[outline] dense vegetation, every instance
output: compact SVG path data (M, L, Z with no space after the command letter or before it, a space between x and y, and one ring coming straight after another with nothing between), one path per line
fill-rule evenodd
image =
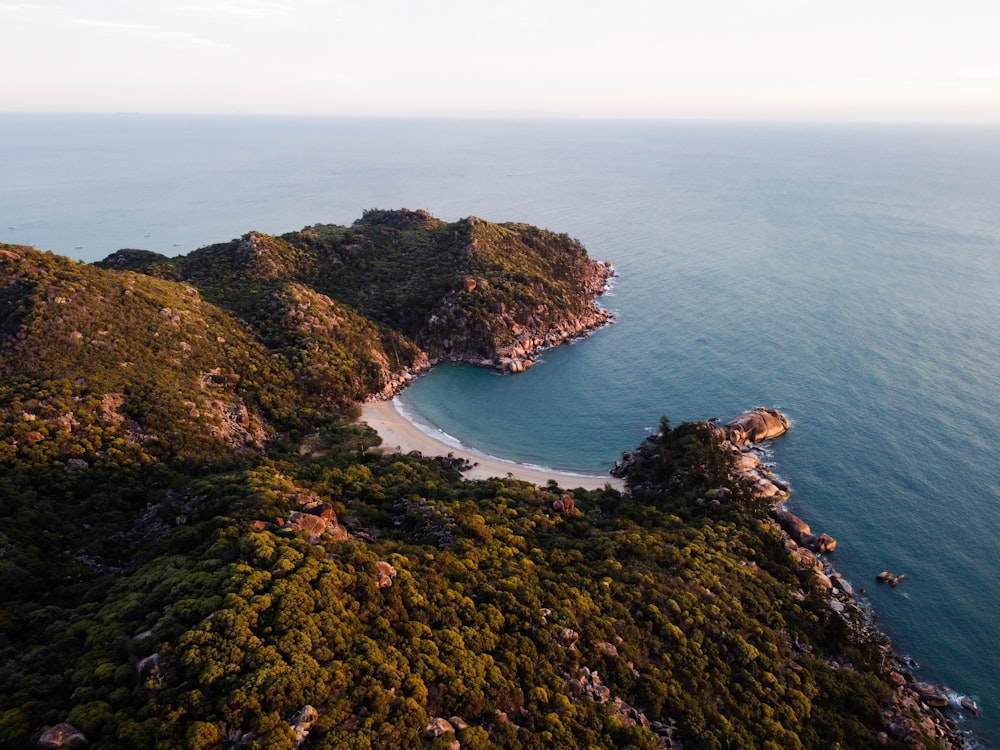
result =
M640 446L628 480L631 492L535 486L508 478L471 482L431 459L372 452L378 436L349 420L352 400L383 387L385 377L419 359L441 300L470 295L463 278L486 280L493 317L481 330L506 331L522 309L554 308L576 283L561 277L580 252L569 239L525 227L469 222L458 228L414 212L369 212L354 228L314 227L282 239L255 235L176 259L125 250L96 268L21 247L0 247L0 643L0 747L31 747L46 728L68 720L96 747L445 748L457 739L463 748L654 747L721 748L903 747L882 733L891 692L879 669L884 653L879 638L832 612L805 570L797 567L762 505L734 480L715 432L705 425L663 423L660 438ZM436 717L457 717L435 738L426 729ZM471 321L481 308L468 299L454 308ZM540 264L532 258L563 255L567 263Z

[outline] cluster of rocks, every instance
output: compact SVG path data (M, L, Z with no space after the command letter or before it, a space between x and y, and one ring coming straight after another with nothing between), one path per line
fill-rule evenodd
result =
M432 717L429 722L425 730L425 738L429 741L433 741L449 733L454 735L471 726L460 716L453 716L447 719L440 717ZM447 746L447 750L460 750L461 744L458 739L454 739Z
M382 374L383 388L373 397L379 400L389 400L410 385L418 375L431 369L433 363L426 353L421 351L416 356L414 360L407 366L395 371L385 368Z
M455 471L461 473L467 472L476 466L477 464L463 457L455 456L451 451L445 456L435 456L435 461L443 468L448 471ZM410 455L416 454L416 458L421 456L419 451L412 451Z
M393 582L398 574L396 569L388 561L378 561L376 564L376 573L375 571L376 584L378 588L388 588L392 586Z
M422 543L432 543L440 549L451 547L455 542L455 531L457 524L449 511L421 497L415 499L401 497L392 502L395 528L404 529L411 538Z
M897 586L900 581L905 578L905 574L893 574L888 571L883 571L876 576L876 581L880 583L886 583L893 587Z
M762 462L753 447L757 443L772 439L784 433L790 426L789 420L777 410L764 407L757 407L752 410L739 415L717 429L723 437L723 445L728 447L732 454L732 466L734 474L745 484L749 486L756 496L775 502L784 502L789 497L790 489L787 483L776 477Z
M494 356L481 362L494 367L502 373L519 373L533 366L538 353L543 351L584 337L593 331L614 321L613 313L593 305L584 310L579 316L554 324L542 331L541 324L530 318L527 326L523 327L515 323L511 324L511 330L514 335L514 342L508 346L499 348Z
M628 726L640 726L654 732L659 737L658 750L673 750L681 747L677 734L675 722L671 719L665 722L655 721L651 723L642 710L613 695L609 687L603 683L597 671L584 666L580 668L579 677L564 676L571 696L575 699L588 699L596 703L611 706L613 719ZM605 644L613 648L613 644Z
M573 510L575 507L575 500L571 495L565 494L561 494L557 499L552 502L552 508L557 512L567 512Z
M913 674L895 662L889 671L889 679L895 690L895 701L886 711L888 730L887 737L903 741L912 746L923 747L921 738L925 736L937 741L943 747L956 750L963 750L969 746L956 723L946 712L952 705L945 688L917 681ZM974 715L979 709L970 698L962 698L956 702L960 706Z
M837 546L836 540L827 534L814 535L809 525L796 515L784 509L772 506L769 510L769 515L797 546L807 548L815 552L823 554L833 552Z
M297 495L300 500L300 510L291 510L286 518L276 518L272 521L258 520L250 523L250 529L257 531L280 531L305 534L307 541L311 544L318 544L323 537L335 541L342 541L353 537L345 525L340 524L331 505L321 501L309 492Z

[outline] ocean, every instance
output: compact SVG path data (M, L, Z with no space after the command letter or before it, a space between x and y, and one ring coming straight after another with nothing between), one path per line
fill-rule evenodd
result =
M548 351L528 373L507 377L465 366L441 366L417 381L400 399L419 422L490 454L565 471L602 472L660 423L730 416L757 405L777 406L791 418L794 427L769 445L769 460L794 489L788 508L840 542L830 561L859 588L898 652L913 660L917 676L975 699L981 714L955 713L983 747L1000 747L1000 597L1000 490L995 441L1000 403L1000 127L662 122L392 120L216 117L0 115L0 241L22 243L91 262L125 246L176 255L255 230L277 234L317 223L349 224L368 208L422 208L447 221L474 215L492 221L524 221L579 238L596 259L612 261L619 275L600 304L616 312L618 322L577 343ZM906 576L895 589L874 583L884 569Z

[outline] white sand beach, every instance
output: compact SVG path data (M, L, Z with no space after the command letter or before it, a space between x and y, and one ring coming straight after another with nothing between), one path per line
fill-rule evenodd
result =
M406 453L415 450L420 451L425 457L451 454L478 465L463 474L468 479L483 479L509 476L543 486L552 478L564 489L582 488L589 489L599 489L609 485L624 492L625 486L623 480L610 476L588 476L538 468L496 458L467 449L452 446L425 433L399 412L392 401L380 401L363 404L361 419L376 430L383 440L382 450Z

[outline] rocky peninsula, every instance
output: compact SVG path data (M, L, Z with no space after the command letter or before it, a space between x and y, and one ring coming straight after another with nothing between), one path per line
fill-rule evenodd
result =
M836 570L828 555L837 549L837 541L827 534L815 535L804 520L780 506L790 497L790 487L765 467L755 449L757 444L780 436L791 426L788 418L775 409L758 407L736 417L718 428L721 449L730 453L734 475L756 496L772 503L767 513L783 534L787 551L803 571L807 571L825 596L830 610L842 617L857 639L872 639L874 627L869 610L857 598L856 588ZM923 744L921 737L931 737L947 748L962 749L967 747L966 738L957 731L955 722L949 715L950 704L945 688L918 681L903 659L894 653L885 634L876 633L883 641L885 675L894 688L893 700L883 708L889 732L894 737L916 747ZM964 710L973 710L970 706L963 704Z

